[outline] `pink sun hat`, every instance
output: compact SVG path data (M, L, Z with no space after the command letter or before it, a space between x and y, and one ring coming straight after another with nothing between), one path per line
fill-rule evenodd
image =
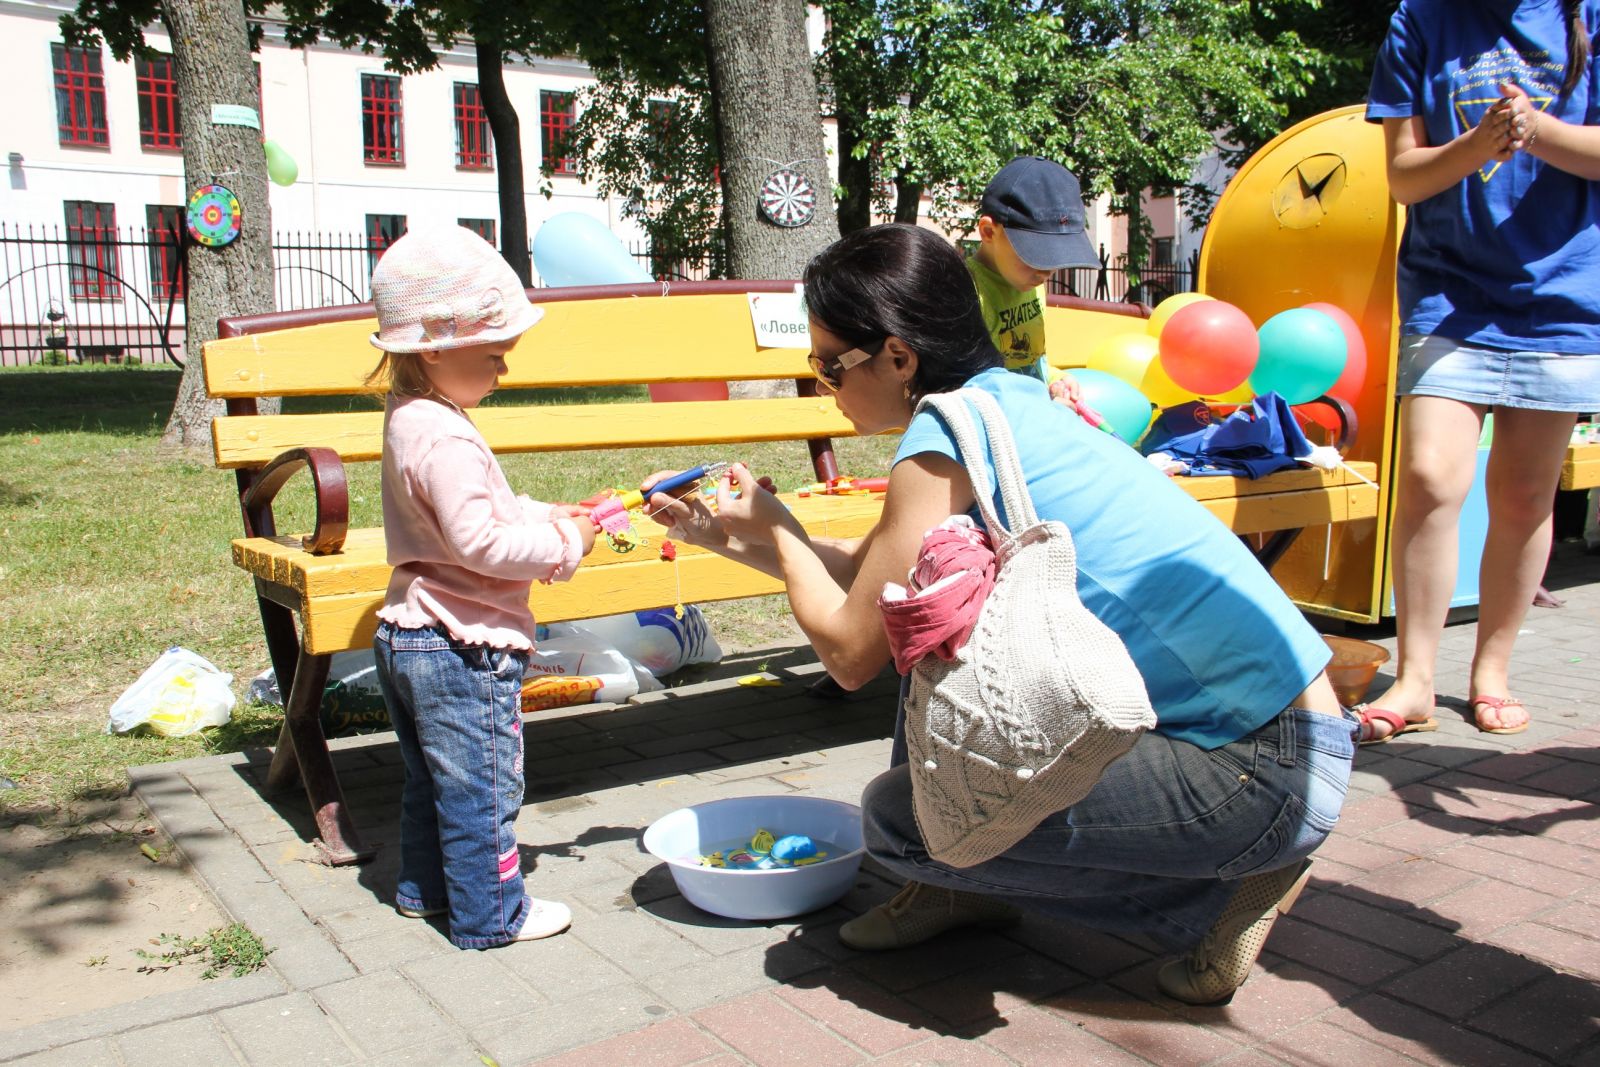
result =
M459 226L442 226L411 230L386 249L372 275L371 290L380 329L369 338L374 346L389 353L413 353L444 350L514 339L538 322L544 312L529 302L520 279L495 249L479 235Z

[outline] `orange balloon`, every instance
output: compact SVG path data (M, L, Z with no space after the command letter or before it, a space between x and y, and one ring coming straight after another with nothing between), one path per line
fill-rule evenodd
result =
M1175 312L1162 330L1159 346L1162 365L1173 382L1197 395L1215 396L1235 388L1249 378L1260 352L1260 341L1253 323L1242 310L1224 301L1209 300L1191 303Z

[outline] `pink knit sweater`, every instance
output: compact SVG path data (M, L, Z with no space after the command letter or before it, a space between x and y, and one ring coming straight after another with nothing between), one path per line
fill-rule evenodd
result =
M441 623L461 642L527 650L533 647L534 620L527 601L532 580L551 582L571 578L583 554L577 525L548 505L513 493L493 453L470 420L447 406L425 398L391 398L385 417L382 471L382 494L387 557L394 570L379 618L409 629Z

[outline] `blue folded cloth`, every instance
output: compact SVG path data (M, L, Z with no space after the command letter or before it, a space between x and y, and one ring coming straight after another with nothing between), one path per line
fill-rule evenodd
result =
M1255 478L1298 465L1298 460L1310 454L1313 449L1283 397L1271 392L1256 397L1248 407L1243 406L1220 422L1214 421L1209 407L1200 400L1164 409L1140 444L1143 454L1162 452L1189 463L1192 475L1228 475Z

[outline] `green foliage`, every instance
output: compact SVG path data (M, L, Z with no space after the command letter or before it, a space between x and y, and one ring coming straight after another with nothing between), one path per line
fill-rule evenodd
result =
M224 970L231 970L233 977L243 977L262 968L271 951L255 933L241 923L233 923L225 927L214 928L200 937L186 938L176 934L162 933L150 941L163 951L154 952L138 949L134 953L146 962L138 969L145 973L170 969L196 958L207 965L200 977L207 980L218 977Z
M144 41L145 27L162 22L163 12L160 0L80 0L74 11L61 16L58 23L65 43L92 48L103 40L118 60L127 60L135 56L148 56L155 53ZM242 0L248 24L251 49L259 47L262 30L257 20L268 8L268 0Z

